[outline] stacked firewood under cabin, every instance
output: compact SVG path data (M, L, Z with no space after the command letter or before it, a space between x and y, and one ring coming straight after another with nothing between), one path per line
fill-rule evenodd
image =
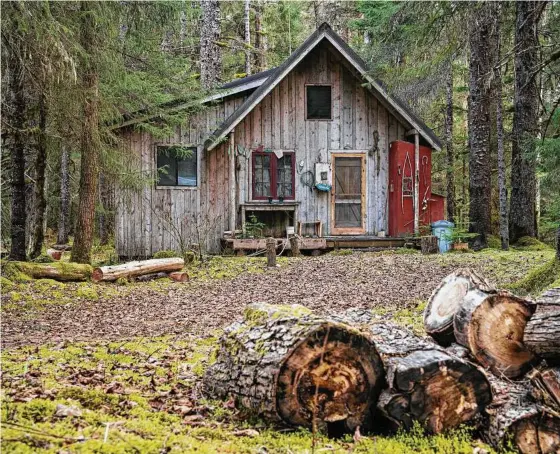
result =
M484 440L495 447L513 446L523 453L560 453L560 368L554 368L560 361L559 335L560 289L548 292L536 303L496 289L480 275L470 270L461 269L446 278L432 294L424 314L425 329L431 337L420 337L405 329L379 319L370 312L353 310L335 317L322 317L300 305L284 306L255 303L248 306L243 319L228 327L221 338L216 362L208 369L204 378L205 392L215 398L234 398L238 406L274 422L321 430L333 437L359 430L363 433L384 433L411 429L417 422L431 433L439 433L466 423L475 426Z

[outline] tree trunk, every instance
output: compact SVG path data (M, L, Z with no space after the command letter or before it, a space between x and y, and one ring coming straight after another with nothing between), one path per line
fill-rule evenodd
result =
M496 64L494 70L494 81L496 100L496 122L497 144L498 179L499 195L499 202L500 234L502 250L509 250L509 235L507 193L506 168L504 149L503 103L502 96L502 80L500 64ZM497 57L498 63L501 57L500 46L501 34L500 19L501 15L499 13L496 22ZM501 11L501 4L498 10Z
M266 33L263 27L262 20L264 6L263 5L262 0L258 0L254 7L255 15L255 36L256 58L256 68L259 72L267 69L267 54L268 46Z
M536 405L527 397L528 391L526 384L500 380L494 377L490 377L494 395L494 401L491 408L486 409L489 416L484 435L485 440L499 450L507 448L510 443L523 454L556 454L560 448L560 419L558 415L543 407Z
M30 278L41 279L45 278L60 281L85 281L92 275L92 267L87 264L82 264L59 262L46 264L26 262L14 262L7 263L4 267L4 273L8 278L13 277L17 280L21 280L22 275Z
M83 69L82 82L84 93L84 114L82 122L81 143L81 162L79 200L74 243L72 251L71 261L81 263L89 263L91 259L91 250L93 243L99 169L100 140L99 135L99 76L96 61L97 44L96 35L96 21L93 12L89 10L89 2L82 2L81 6L83 15L81 33L82 45L86 54L86 61Z
M472 248L476 250L487 247L487 234L491 229L491 203L490 126L490 114L491 94L490 83L493 67L493 53L487 44L491 42L495 19L495 8L491 3L477 3L472 6L471 19L469 34L470 54L469 63L469 110L468 114L469 126L470 153L469 158L469 231L478 235L472 242Z
M37 258L41 253L44 240L44 220L46 207L45 188L45 175L47 160L47 136L46 132L47 108L45 102L45 96L41 93L39 104L39 134L37 144L37 151L35 165L34 201L33 216L33 222L31 235L30 254L30 258Z
M252 59L251 50L250 27L250 6L251 0L245 0L244 5L244 31L245 53L245 72L247 76L251 74L251 57Z
M490 293L495 291L490 283L483 277L473 270L469 269L459 269L447 276L433 292L429 299L424 312L424 327L426 332L440 344L446 346L451 344L455 339L453 328L453 320L455 315L462 305L467 292L473 289L478 289Z
M445 124L445 136L446 148L447 166L446 170L447 192L447 217L450 222L455 222L455 195L454 166L453 131L453 68L451 60L448 66L448 71L446 77L446 101Z
M535 312L527 323L525 328L523 342L534 353L545 359L550 363L560 363L560 287L546 291L537 302L537 307Z
M10 234L11 240L10 259L15 260L26 260L26 224L27 220L25 187L25 144L26 140L24 135L26 103L24 91L24 70L17 52L15 51L9 56L8 65L8 87L10 99L9 117L8 121L11 126L10 154L11 158L11 229Z
M60 173L61 177L60 190L60 209L58 223L57 244L64 245L68 243L68 239L70 216L70 189L69 166L70 156L67 147L63 145L61 155L61 164Z
M201 0L202 14L202 21L200 37L200 46L201 86L205 89L211 89L216 87L220 81L221 73L221 52L218 43L220 35L220 5L218 0Z
M367 428L372 403L376 402L383 380L383 366L373 344L354 329L344 324L315 316L302 305L280 306L257 303L246 308L244 320L227 328L221 339L216 362L208 369L204 378L205 390L212 396L221 398L230 395L236 399L238 404L274 421L283 421L288 424L325 429L332 434L352 433L358 427Z
M510 238L513 243L523 236L536 237L536 164L532 154L535 149L535 139L538 133L538 106L539 94L537 80L532 73L538 65L539 44L537 30L539 15L540 2L530 1L518 1L516 5L515 52L515 74L514 113L512 131L512 158L510 212Z
M560 225L557 229L556 234L556 258L559 262L560 260Z
M182 258L168 258L164 259L153 259L131 262L120 265L98 267L93 270L92 278L94 282L106 281L115 281L120 278L130 278L152 273L161 272L179 271L184 267L184 261Z
M453 357L440 347L394 325L388 324L373 324L368 326L368 330L385 366L388 388L381 393L377 407L383 416L393 423L394 428L412 428L415 420L430 432L437 433L455 427L472 419L489 405L492 399L490 385L483 372L473 365L457 357Z
M100 207L98 219L99 227L99 233L100 245L107 245L109 240L107 216L108 204L107 197L107 193L108 189L104 174L100 172L99 179L99 195Z
M465 296L462 303L454 317L454 332L457 342L470 350L472 355L483 367L491 369L493 373L510 378L516 378L527 372L535 362L535 357L523 343L523 336L525 327L535 308L529 301L516 297L508 292L488 293L479 289L469 290Z

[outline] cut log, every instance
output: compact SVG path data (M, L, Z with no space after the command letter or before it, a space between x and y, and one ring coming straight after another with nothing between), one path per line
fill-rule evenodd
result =
M163 272L178 271L182 269L185 261L181 258L166 258L164 259L153 259L141 261L137 261L126 263L121 265L107 266L96 268L93 271L92 277L95 282L106 281L115 281L120 278L131 278L147 274L158 272Z
M421 250L422 254L434 254L439 252L438 239L436 236L426 236L420 238L420 242Z
M170 272L168 275L169 278L176 282L185 282L189 280L189 276L187 272Z
M81 264L64 262L46 263L48 264L25 262L8 262L3 267L3 273L10 279L16 281L21 281L27 278L42 279L42 278L53 279L59 281L84 281L90 278L92 274L92 267L87 264Z
M463 303L454 317L454 334L458 343L468 348L477 362L497 375L509 378L516 378L527 372L535 362L536 358L523 343L523 338L525 327L534 310L534 304L529 301L517 297L508 292L489 293L475 289L468 292L464 298Z
M528 390L525 384L495 379L495 376L491 380L495 399L491 407L487 409L489 420L484 433L484 437L487 442L500 450L511 444L523 454L549 454L558 453L560 449L560 418L558 414L548 408L537 405L528 398Z
M525 330L523 339L526 346L534 353L545 359L551 364L560 364L560 288L555 288L547 291L537 300L537 307L535 312L527 323Z
M60 260L63 254L64 250L48 249L47 248L46 255L49 257L53 260L57 261Z
M481 413L492 400L490 384L484 373L473 364L451 355L437 345L412 334L406 330L391 324L370 324L367 329L384 363L388 388L383 391L378 401L377 408L393 429L403 428L410 429L416 420L431 433L438 433L471 420Z
M311 428L315 422L316 427L331 434L351 433L358 427L367 428L371 413L370 408L377 400L384 377L383 367L374 345L363 335L343 323L318 317L301 305L279 306L258 303L247 306L244 320L227 328L221 339L216 362L209 368L204 378L205 389L211 396L221 398L229 395L234 397L239 405L273 421L282 421L289 424Z
M532 395L535 400L551 408L560 413L560 368L545 368L534 369L528 376L533 386Z
M458 269L453 273L444 278L440 284L434 291L428 301L424 314L424 325L426 332L440 344L446 346L454 342L453 319L455 314L461 306L464 298L468 291L474 289L479 289L486 292L491 293L495 291L492 285L483 277L473 270L467 269Z
M157 272L155 273L151 273L135 277L134 280L138 282L147 282L152 281L157 279L166 278L169 276L166 272Z

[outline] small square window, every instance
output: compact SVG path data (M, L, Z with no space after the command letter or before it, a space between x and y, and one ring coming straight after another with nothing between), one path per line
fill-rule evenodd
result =
M307 119L332 119L331 105L332 105L331 85L309 85L306 92L307 112Z
M173 146L157 146L157 167L158 175L157 186L174 186L197 187L197 151L195 147Z

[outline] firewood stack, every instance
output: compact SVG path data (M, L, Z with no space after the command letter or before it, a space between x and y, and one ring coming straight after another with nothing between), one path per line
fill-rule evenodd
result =
M467 422L478 427L483 438L499 450L510 443L523 453L560 453L560 368L554 367L560 360L559 336L560 289L549 291L536 303L496 289L480 275L468 269L460 269L445 278L431 296L424 314L425 329L433 339L417 336L405 329L378 319L369 311L350 311L337 317L322 317L299 305L281 306L257 303L248 306L243 320L228 327L221 339L216 361L208 370L204 378L205 391L211 396L220 398L233 397L239 406L273 421L322 430L333 436L360 431L377 433L411 428L418 421L429 433L439 433Z

